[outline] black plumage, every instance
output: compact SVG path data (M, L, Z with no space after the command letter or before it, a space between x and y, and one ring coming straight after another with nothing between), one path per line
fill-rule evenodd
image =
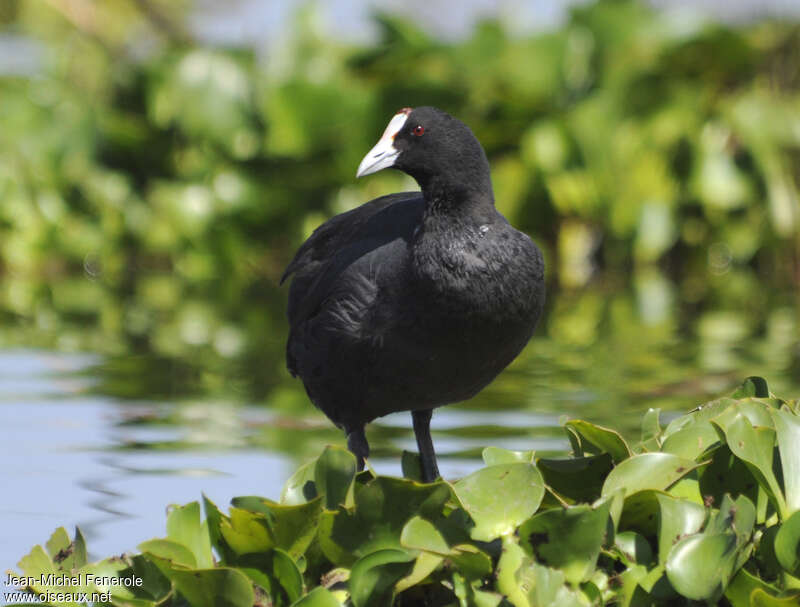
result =
M488 162L481 146L467 126L437 108L401 109L359 169L359 176L392 166L414 177L422 190L383 196L324 222L300 248L281 280L293 274L288 305L290 332L287 347L287 365L292 374L301 378L312 402L348 435L348 444L362 465L369 452L363 426L374 419L395 411L411 411L423 465L423 478L429 481L439 476L429 428L432 409L470 398L493 380L520 352L531 337L545 301L544 266L540 251L527 235L514 229L495 207Z

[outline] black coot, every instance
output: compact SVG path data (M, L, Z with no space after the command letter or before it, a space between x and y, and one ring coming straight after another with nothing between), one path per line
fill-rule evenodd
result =
M528 236L514 229L495 208L488 162L482 147L466 125L435 107L401 109L391 120L383 136L358 167L358 177L392 166L415 178L422 191L398 193L378 198L322 223L299 249L280 282L294 274L289 294L287 364L292 375L301 377L311 401L347 434L348 445L362 468L370 450L364 432L366 422L396 411L411 411L426 482L439 476L429 427L433 408L468 399L485 387L516 357L530 339L545 302L544 267L541 252Z

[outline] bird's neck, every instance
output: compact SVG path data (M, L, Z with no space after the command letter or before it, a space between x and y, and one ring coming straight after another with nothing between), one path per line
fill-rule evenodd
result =
M469 217L479 221L490 218L496 214L494 203L494 197L490 179L487 172L483 179L475 179L475 173L458 178L443 179L437 175L420 184L425 202L425 216L432 218L446 216L452 219L459 217Z

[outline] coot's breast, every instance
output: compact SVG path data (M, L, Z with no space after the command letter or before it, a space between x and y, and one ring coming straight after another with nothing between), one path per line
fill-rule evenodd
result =
M471 398L497 376L522 350L532 335L544 303L543 263L541 253L528 237L504 223L496 227L491 239L479 232L476 238L469 232L459 240L452 235L445 240L432 233L428 245L415 242L402 296L392 289L386 292L385 306L378 297L376 309L396 321L389 326L370 328L370 334L380 334L382 340L371 349L372 356L366 367L365 404L370 420L394 411L430 408Z

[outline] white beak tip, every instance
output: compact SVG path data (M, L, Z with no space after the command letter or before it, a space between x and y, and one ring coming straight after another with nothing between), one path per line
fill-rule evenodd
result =
M357 178L374 173L383 169L393 166L400 153L394 146L394 138L404 125L410 112L410 108L404 108L391 119L382 136L375 146L368 152L359 165L356 175Z

